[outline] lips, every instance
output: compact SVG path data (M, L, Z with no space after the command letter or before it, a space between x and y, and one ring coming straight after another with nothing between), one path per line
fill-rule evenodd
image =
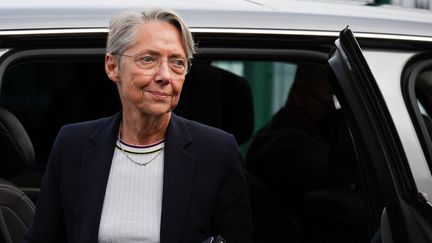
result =
M173 96L172 94L161 92L157 91L145 90L147 92L151 94L156 97L161 98L167 98Z

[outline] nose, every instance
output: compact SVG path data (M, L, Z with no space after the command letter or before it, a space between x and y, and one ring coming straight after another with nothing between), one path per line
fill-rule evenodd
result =
M160 61L162 62L159 62L159 66L155 75L155 81L160 84L163 85L167 85L172 79L172 75L168 65L168 62L164 61Z

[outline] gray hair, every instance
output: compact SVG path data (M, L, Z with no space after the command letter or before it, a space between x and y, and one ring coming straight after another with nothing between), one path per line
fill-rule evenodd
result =
M195 52L195 44L190 31L180 16L171 10L163 8L154 8L149 10L140 12L135 10L129 10L121 13L110 21L107 43L107 53L118 54L122 54L136 42L136 29L138 25L151 21L158 21L171 24L178 30L181 36L183 48L185 49L187 58L191 58Z

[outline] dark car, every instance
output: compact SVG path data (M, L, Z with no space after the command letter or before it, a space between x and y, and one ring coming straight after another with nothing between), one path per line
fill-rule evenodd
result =
M370 242L374 236L386 243L432 243L432 206L429 198L432 194L432 15L430 11L404 10L395 8L288 1L239 1L158 1L156 5L174 8L190 26L199 49L187 78L176 114L228 131L235 136L245 156L245 174L249 184L253 218L255 242ZM109 18L122 10L133 8L146 9L156 4L147 2L79 1L75 3L39 1L1 3L0 10L0 242L18 242L31 222L38 193L49 153L57 132L65 124L104 117L118 112L121 106L115 84L107 78L104 69L105 45Z

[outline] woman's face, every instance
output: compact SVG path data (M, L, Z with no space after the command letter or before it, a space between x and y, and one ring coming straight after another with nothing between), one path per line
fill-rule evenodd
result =
M120 63L117 62L116 56L107 53L105 64L108 76L117 84L122 102L124 112L133 112L137 111L143 115L152 116L159 116L168 113L177 106L186 74L179 74L175 72L177 66L173 66L183 60L187 60L184 48L183 48L180 34L176 28L170 24L157 21L151 21L138 26L136 32L136 43L130 48L126 50L120 58ZM153 68L148 69L148 64L153 60L157 60L158 65Z

